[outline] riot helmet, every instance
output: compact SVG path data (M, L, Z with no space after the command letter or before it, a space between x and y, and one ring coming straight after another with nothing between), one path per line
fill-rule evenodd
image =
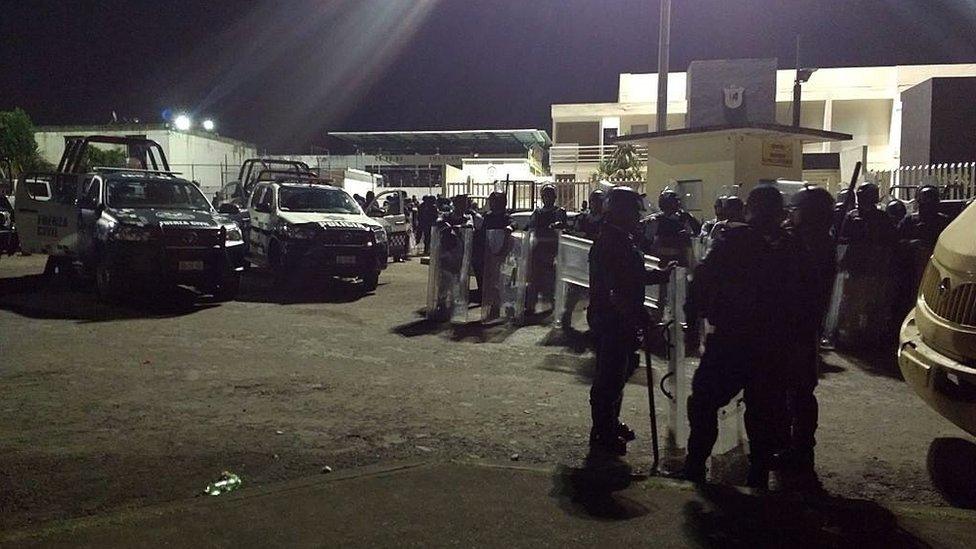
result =
M767 185L759 185L749 193L746 206L746 220L752 225L762 230L780 226L784 216L784 201L782 193L775 187Z
M858 186L856 192L857 204L859 208L866 209L874 207L879 203L880 193L878 186L871 182L865 182Z
M626 230L632 230L636 229L640 218L640 213L642 205L642 200L640 194L628 187L624 186L614 188L607 192L607 214L609 222L619 226Z
M885 212L895 224L899 223L907 214L907 209L905 205L901 200L896 199L892 199L885 205Z
M589 211L594 214L598 215L604 212L605 198L606 194L603 190L598 188L592 191L589 196Z
M541 188L540 195L543 203L545 207L552 207L555 203L557 195L556 189L555 185L551 184L546 184Z
M678 211L681 207L680 197L677 192L670 189L666 189L661 192L658 198L658 206L660 210L666 214L670 214Z
M807 226L828 227L833 221L833 214L834 202L833 198L827 190L821 187L807 186L793 195L790 202L792 213L792 222L797 226Z
M737 196L729 196L724 199L723 210L725 215L725 219L731 221L738 221L740 222L744 220L745 205L741 198Z

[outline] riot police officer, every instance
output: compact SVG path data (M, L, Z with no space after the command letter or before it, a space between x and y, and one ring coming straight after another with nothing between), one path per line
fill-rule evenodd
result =
M557 231L566 227L568 219L565 209L556 204L557 193L555 185L545 184L541 190L542 206L534 210L527 225L527 229L534 232L535 244L531 253L531 265L529 272L531 278L526 299L526 311L530 314L534 313L536 304L540 294L545 298L553 299L555 287L555 262L558 250L558 235Z
M701 223L682 208L678 193L666 188L660 195L658 200L659 212L653 214L642 222L643 228L642 232L643 238L642 247L643 251L664 261L677 261L680 266L686 266L690 265L692 246L692 238L698 235L701 230Z
M719 196L715 201L713 208L716 216L712 219L708 220L703 223L699 236L700 240L704 243L708 239L713 228L719 223L727 218L724 212L724 207L727 196Z
M800 256L798 307L803 313L794 320L797 335L788 370L787 398L789 407L790 446L785 460L799 482L816 485L814 462L815 435L818 419L818 403L814 392L818 382L820 361L819 344L823 322L829 305L836 269L836 246L830 234L833 218L833 199L827 190L817 187L807 187L794 194L791 200L791 214L786 227L796 240Z
M604 218L604 205L605 192L600 189L594 189L589 196L588 207L576 217L571 228L571 233L577 236L591 240L595 240L598 234Z
M897 225L897 237L903 241L917 241L922 248L927 251L926 260L933 250L940 234L950 224L950 218L939 211L941 200L938 188L931 185L927 185L920 188L917 193L916 200L918 208L917 212L907 216Z
M591 449L611 455L625 455L627 441L634 438L633 431L619 421L623 390L632 367L631 362L639 345L639 331L650 322L643 306L645 285L666 283L675 264L670 264L663 270L646 271L642 254L635 241L633 234L638 227L641 197L633 190L625 187L617 187L607 193L607 215L602 229L589 254L590 305L588 309L588 321L596 341L597 369L590 393L592 424L590 439Z
M697 318L706 318L712 330L706 336L705 350L694 376L688 406L690 433L683 476L698 483L705 480L706 462L718 436L717 412L744 389L746 406L745 422L750 445L749 485L760 488L767 486L773 455L785 445L785 380L784 350L791 347L796 310L795 295L799 267L797 250L793 239L781 226L784 214L782 193L773 186L758 186L750 192L746 207L746 223L726 223L715 231L712 248L695 270L685 307L688 324L695 327Z

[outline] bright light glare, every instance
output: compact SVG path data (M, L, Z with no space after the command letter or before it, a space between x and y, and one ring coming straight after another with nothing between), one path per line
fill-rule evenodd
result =
M202 126L204 130L210 132L214 131L215 127L215 123L211 119L207 119L202 122Z
M192 122L189 116L185 114L179 114L174 120L174 125L176 129L182 131L186 131L190 129L192 125Z

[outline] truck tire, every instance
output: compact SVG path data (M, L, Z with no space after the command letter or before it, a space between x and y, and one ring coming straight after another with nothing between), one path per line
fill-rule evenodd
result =
M380 275L379 271L374 271L376 272L369 273L362 276L363 285L366 292L371 292L375 291L378 285L378 280Z
M234 272L224 276L220 284L214 292L214 296L217 301L222 302L232 301L235 300L240 291L241 279L241 273Z
M100 299L107 302L111 302L118 299L120 292L120 286L116 271L103 256L99 260L96 266L95 278L96 286Z

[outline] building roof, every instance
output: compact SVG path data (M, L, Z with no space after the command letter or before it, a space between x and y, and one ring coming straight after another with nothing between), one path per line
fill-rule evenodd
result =
M35 133L52 133L78 135L101 135L122 132L132 132L167 131L175 133L186 134L247 148L257 148L254 144L214 133L196 129L192 129L184 131L177 129L166 123L125 123L78 125L58 125L36 126Z
M495 154L522 153L534 146L547 147L553 144L546 131L534 129L517 129L515 130L474 130L440 131L372 132L330 132L329 135L356 147L362 152L371 153L401 154L408 153L431 154Z
M622 136L615 139L613 143L621 143L653 140L658 141L691 137L706 134L729 133L744 133L782 137L796 137L808 142L847 141L853 139L852 135L838 132L770 123L749 123L738 125L723 125L692 128L686 128Z

